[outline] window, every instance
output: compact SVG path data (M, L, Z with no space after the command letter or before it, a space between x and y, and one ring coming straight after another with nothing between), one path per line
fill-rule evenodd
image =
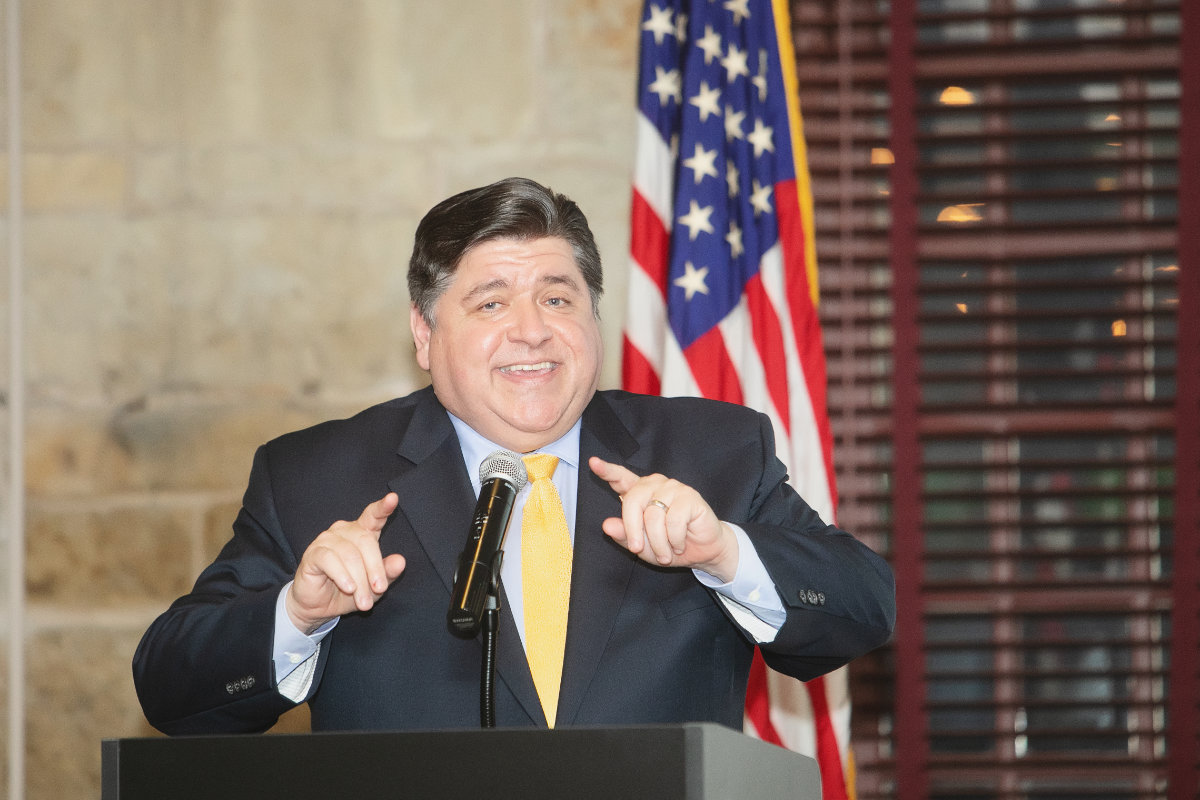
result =
M1162 798L1196 796L1197 605L1199 447L1195 442L1200 335L1181 307L1197 309L1196 255L1180 237L1183 202L1196 203L1181 187L1183 97L1181 58L1197 59L1197 43L1181 44L1181 3L1154 0L793 0L793 23L813 189L841 524L891 557L900 581L900 629L892 647L852 665L853 733L860 798Z

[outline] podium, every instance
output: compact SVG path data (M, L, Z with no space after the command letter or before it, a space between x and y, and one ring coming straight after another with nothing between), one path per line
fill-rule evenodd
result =
M336 733L119 739L102 741L102 800L254 800L318 798L436 798L448 800L484 798L602 800L702 800L739 800L746 797L821 800L820 776L816 761L710 722L678 725L581 728L368 733Z

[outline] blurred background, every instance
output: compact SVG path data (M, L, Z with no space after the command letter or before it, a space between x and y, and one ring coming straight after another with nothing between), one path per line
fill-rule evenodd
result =
M1197 796L1200 597L1200 369L1197 145L1179 133L1198 118L1200 34L1194 0L792 0L790 5L813 189L840 523L890 558L900 575L900 627L894 644L853 666L854 748L860 798L1180 798ZM101 738L153 735L134 697L129 660L146 624L183 592L228 536L256 445L275 435L406 393L426 380L412 362L404 272L417 219L438 199L510 175L527 175L574 197L592 221L606 265L604 388L620 385L641 0L0 0L4 52L0 291L0 451L3 569L0 573L0 736L10 798L98 798ZM303 709L283 718L278 731L306 730Z

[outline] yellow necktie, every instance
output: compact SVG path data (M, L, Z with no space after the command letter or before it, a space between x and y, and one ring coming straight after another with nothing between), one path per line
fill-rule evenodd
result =
M526 651L533 679L550 729L555 725L565 645L571 574L572 549L569 531L560 497L551 479L559 458L546 454L536 454L523 457L531 483L531 492L524 508L521 537L522 583Z

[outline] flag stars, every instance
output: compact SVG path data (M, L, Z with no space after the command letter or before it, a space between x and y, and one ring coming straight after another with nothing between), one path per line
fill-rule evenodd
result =
M725 70L727 83L731 84L739 77L749 77L748 57L748 53L731 44L725 57L720 61Z
M686 43L688 36L688 15L681 13L676 17L675 32L675 36L680 44Z
M745 112L735 110L732 106L726 105L724 119L725 132L727 141L731 142L737 139L744 139L745 135L742 129L742 124L746 116Z
M750 198L751 207L753 207L756 218L761 214L771 214L773 210L770 201L772 189L770 185L762 186L756 178L752 183L752 192Z
M740 257L744 252L744 247L742 235L742 231L735 221L731 221L729 231L725 237L725 241L729 244L730 250L731 258L736 259Z
M721 36L713 29L711 25L706 25L704 36L696 41L696 45L704 53L704 61L706 65L710 65L714 59L719 59L722 54Z
M765 152L774 152L773 137L773 128L764 125L761 119L756 119L754 128L746 138L752 144L755 157L759 157Z
M660 104L665 106L670 99L678 103L682 101L682 91L680 73L678 69L666 70L659 66L655 66L656 78L648 87L648 91L658 95Z
M696 294L708 295L709 291L706 282L709 269L705 267L696 268L692 262L688 261L685 265L685 274L674 280L673 284L685 291L685 301L691 301Z
M717 149L705 150L700 142L696 142L693 156L683 161L684 166L693 171L695 184L699 184L706 175L717 179L718 173L715 164L718 153Z
M701 122L707 121L708 117L714 115L720 115L720 87L709 87L706 81L702 81L697 94L689 100L690 104L698 108Z
M750 17L751 13L748 7L749 0L727 0L722 6L732 13L736 24L740 24Z
M728 190L728 197L732 199L738 197L740 193L740 172L733 160L728 160L726 168L726 182Z
M665 36L669 35L674 36L676 32L675 24L672 20L672 8L661 8L657 6L649 6L650 19L643 23L641 30L651 32L654 36L656 45L661 45Z
M695 200L691 200L688 213L677 220L689 229L689 241L695 241L700 233L714 233L711 217L714 211L714 206L701 207Z

